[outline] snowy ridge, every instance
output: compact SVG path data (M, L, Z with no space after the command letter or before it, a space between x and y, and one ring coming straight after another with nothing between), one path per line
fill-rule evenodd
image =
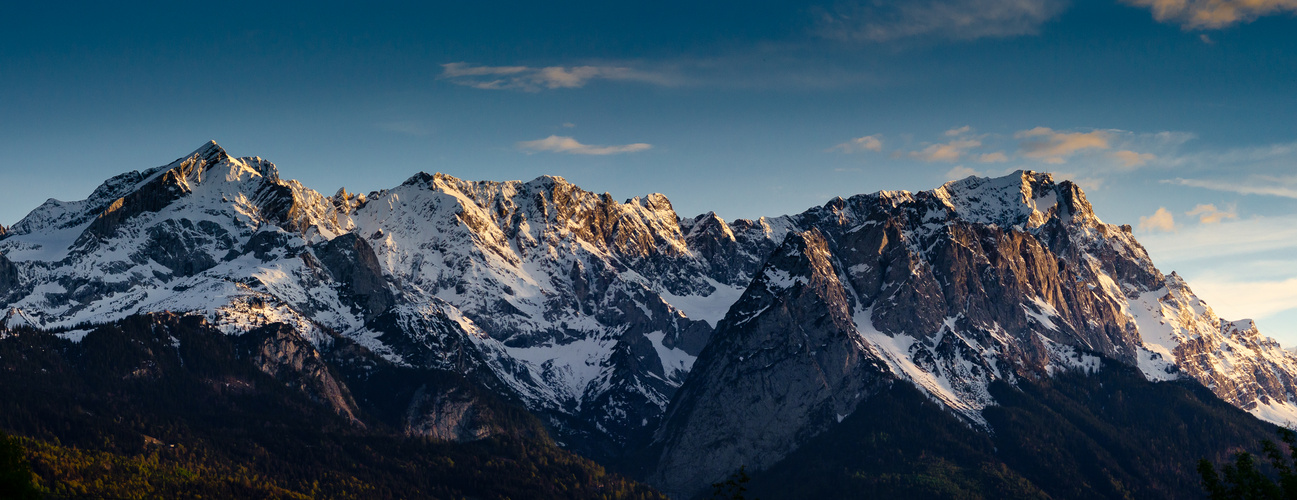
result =
M715 329L727 318L745 322L768 312L731 307L757 287L787 289L805 279L763 266L784 240L804 231L821 231L843 289L856 340L894 372L974 424L984 424L979 411L994 403L988 384L1033 373L1099 369L1094 353L1139 367L1151 381L1193 377L1233 404L1273 422L1297 421L1297 358L1257 332L1252 323L1222 321L1174 274L1162 276L1127 227L1101 223L1075 184L1028 171L996 179L969 178L919 193L888 191L835 199L798 215L727 222L713 213L683 219L660 193L618 201L549 176L525 182L466 181L440 174L417 174L399 186L373 193L326 196L280 176L275 164L257 157L234 158L210 142L168 165L112 177L81 202L46 201L0 236L0 302L4 326L56 329L75 342L80 325L109 322L140 313L166 311L200 314L232 336L273 323L284 323L319 347L341 334L396 363L475 374L572 434L595 434L619 446L653 431ZM12 265L17 275L6 283L5 265Z
M46 201L0 239L0 253L18 265L18 285L5 304L7 324L57 329L116 320L139 312L172 311L201 314L231 335L273 323L286 323L317 345L329 342L330 332L345 335L394 362L428 367L459 367L433 350L470 345L476 364L536 410L571 416L621 401L621 415L580 416L607 430L616 420L634 419L637 428L654 424L719 319L787 226L779 221L714 221L720 240L698 231L688 240L680 227L694 221L678 217L664 196L650 195L618 203L607 196L586 192L555 176L524 182L469 182L442 175L418 174L397 188L357 196L342 190L330 198L280 177L274 164L258 158L232 158L213 142L165 166L113 177L82 202ZM349 249L330 256L326 243L355 233L376 258L376 267ZM706 251L728 252L728 264L715 266Z
M986 389L993 379L1010 381L1034 370L1050 375L1064 369L1091 373L1100 367L1095 353L1139 367L1150 381L1164 381L1189 376L1203 383L1224 399L1276 424L1294 419L1297 360L1271 340L1259 336L1250 322L1233 323L1220 320L1174 274L1164 277L1126 227L1103 224L1075 185L1032 172L1019 172L997 179L969 178L916 194L888 191L836 200L791 218L796 231L817 228L829 236L850 293L859 301L854 318L862 338L879 351L895 372L976 425L982 421L978 412L995 401ZM969 267L995 271L994 279L966 274ZM758 312L745 312L741 320L750 321ZM897 273L895 262L904 262L905 273Z

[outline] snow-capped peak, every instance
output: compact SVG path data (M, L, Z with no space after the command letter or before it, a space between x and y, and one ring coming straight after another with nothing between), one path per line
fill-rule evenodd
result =
M930 193L962 219L970 222L999 225L1005 227L1019 226L1029 229L1039 227L1055 217L1071 222L1089 221L1099 223L1080 189L1068 180L1056 184L1052 174L1020 170L999 178L985 178L973 176L964 179L948 182Z

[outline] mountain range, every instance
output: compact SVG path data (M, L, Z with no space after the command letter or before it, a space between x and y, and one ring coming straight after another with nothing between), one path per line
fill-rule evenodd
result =
M113 377L164 379L186 369L185 344L206 334L232 338L220 351L286 387L339 427L466 444L498 436L540 440L595 460L679 498L697 496L744 466L773 497L806 494L786 487L814 472L839 490L948 496L891 478L879 453L896 453L911 468L932 468L961 491L1039 497L1181 495L1195 486L1192 473L1141 468L1147 450L1126 449L1114 436L1126 432L1165 444L1170 456L1193 460L1224 441L1267 435L1267 425L1297 423L1297 358L1246 320L1221 320L1178 275L1160 272L1128 227L1103 223L1076 184L1027 170L996 178L971 177L918 193L888 191L837 198L797 214L727 222L713 213L683 218L660 193L619 201L547 175L527 182L470 181L420 172L393 189L326 196L280 176L276 165L257 157L234 158L212 141L167 165L111 177L80 202L49 200L0 234L0 344L61 351L80 378L96 376L77 360L112 328L146 328L149 353ZM1036 462L1044 457L1095 469L1074 485ZM1173 435L1196 436L1195 426L1218 430L1198 444L1176 444ZM1058 458L1051 449L1094 449L1095 458ZM1095 403L1125 393L1142 394L1140 403ZM10 373L43 369L8 357ZM878 445L881 431L905 438ZM874 480L841 479L843 469ZM846 444L873 454L843 455Z

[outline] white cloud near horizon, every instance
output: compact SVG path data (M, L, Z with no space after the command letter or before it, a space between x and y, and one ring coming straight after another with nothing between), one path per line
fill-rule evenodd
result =
M1163 272L1177 271L1184 275L1192 290L1224 318L1235 320L1245 318L1262 319L1297 307L1297 262L1290 257L1297 252L1297 215L1272 217L1254 217L1246 219L1223 219L1218 223L1181 226L1177 232L1150 233L1139 236L1139 240ZM1287 332L1287 345L1291 345L1293 332ZM1262 332L1273 337L1276 332Z
M644 151L653 148L649 143L637 143L624 145L598 146L582 144L571 137L552 135L544 139L529 141L524 141L517 143L518 148L534 152L547 152L584 155L611 155Z
M875 134L852 139L846 142L838 144L828 149L828 151L838 151L848 154L863 151L881 152L883 148L881 139L882 135Z
M1297 0L1123 0L1127 4L1148 8L1152 11L1154 18L1160 22L1178 24L1185 30L1202 30L1226 28L1237 24L1251 22L1260 17L1288 12L1297 14Z
M908 0L903 2L858 1L841 3L830 10L820 9L816 31L821 37L851 42L888 42L905 39L932 38L955 40L972 40L982 38L1001 38L1037 34L1041 26L1061 14L1068 6L1068 0Z
M1270 217L1255 217L1224 222L1218 224L1187 226L1177 233L1165 233L1140 236L1140 241L1150 252L1155 262L1180 263L1191 261L1216 261L1226 257L1257 253L1291 250L1297 252L1297 215Z
M546 90L583 87L588 83L595 80L624 81L646 83L665 86L672 86L678 83L667 75L618 66L558 66L540 67L518 66L479 66L461 62L442 64L443 72L439 77L452 83L479 89L498 90L517 90L531 92Z
M1189 284L1194 293L1207 302L1219 316L1228 320L1253 319L1264 319L1297 307L1297 277L1277 281L1273 280L1241 281L1222 279L1218 277L1196 278ZM1263 335L1272 336L1275 334L1263 332Z

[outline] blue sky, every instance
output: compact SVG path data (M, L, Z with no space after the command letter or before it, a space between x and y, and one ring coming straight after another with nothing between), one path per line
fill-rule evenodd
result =
M1297 2L1290 0L916 0L901 2L835 0L822 2L454 2L189 5L183 2L120 5L68 2L0 5L0 224L11 224L47 198L80 199L110 175L160 165L213 138L235 155L258 155L278 163L282 174L328 194L340 187L362 192L394 186L420 170L471 179L526 179L559 174L588 189L626 198L651 192L665 193L684 216L712 210L729 219L798 212L836 196L890 189L923 190L964 175L997 175L1019 168L1049 171L1081 183L1105 222L1132 224L1164 272L1177 271L1225 318L1255 317L1264 333L1297 345L1297 79Z

